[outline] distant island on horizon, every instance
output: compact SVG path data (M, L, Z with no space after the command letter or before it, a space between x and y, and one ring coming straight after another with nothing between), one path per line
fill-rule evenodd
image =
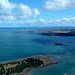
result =
M60 29L56 30L57 29L53 30L46 30L42 29L44 30L22 30L15 32L17 33L21 33L28 32L33 34L36 33L40 35L49 36L75 36L75 29L64 29L58 30Z

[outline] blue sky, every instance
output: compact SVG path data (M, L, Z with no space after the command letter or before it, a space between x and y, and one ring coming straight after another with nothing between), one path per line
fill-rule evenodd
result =
M25 26L75 26L75 0L0 0L0 27L15 27L22 26L20 27Z

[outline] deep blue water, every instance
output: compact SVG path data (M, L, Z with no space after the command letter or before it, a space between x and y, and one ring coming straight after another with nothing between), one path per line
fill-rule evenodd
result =
M13 28L11 29L0 29L0 62L3 62L13 60L24 58L36 55L48 55L52 56L53 59L60 61L60 63L55 65L52 65L51 67L51 65L47 67L41 68L30 73L30 75L75 75L75 36L66 36L68 37L64 36L45 36L29 33L26 32L22 33L15 33L18 31L23 29L14 28L16 29ZM57 46L53 45L56 43L61 43L65 45L67 46ZM60 60L64 58L67 60Z

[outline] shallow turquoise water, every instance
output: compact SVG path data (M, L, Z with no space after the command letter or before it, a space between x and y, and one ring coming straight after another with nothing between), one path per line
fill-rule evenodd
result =
M57 36L44 36L36 34L28 33L17 33L15 32L20 30L8 29L1 29L0 32L0 62L3 62L13 60L24 58L36 55L48 55L52 56L53 59L60 61L60 63L58 64L42 68L39 69L30 73L30 75L70 75L68 74L73 75L73 74L75 75L74 70L75 72L75 37L73 36L66 36L68 37L64 36L63 37ZM68 45L66 46L54 46L55 43L63 43L64 45ZM67 59L65 60L60 60L64 58L65 58Z

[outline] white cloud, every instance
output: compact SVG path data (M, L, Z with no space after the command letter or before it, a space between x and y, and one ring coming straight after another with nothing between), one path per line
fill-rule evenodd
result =
M33 11L33 13L34 17L38 16L40 13L40 12L36 7Z
M55 20L44 20L44 19L40 19L39 20L35 22L35 24L39 25L38 24L43 26L43 25L46 25L46 26L48 25L48 26L53 26L53 25L55 26L56 25L59 26L60 25L60 26L65 26L66 25L66 26L72 25L75 26L75 17L72 17L72 18L62 18L62 19L55 19ZM34 23L33 24L34 24Z
M68 23L70 23L74 25L75 23L75 17L69 18L58 19L52 20L47 20L41 19L35 20L35 16L36 18L40 13L40 11L36 8L32 8L27 5L23 4L15 4L8 1L10 0L0 0L0 24L4 24L5 23L6 24L7 22L10 26L10 24L15 25L35 25L33 26L38 25L36 26L40 25L44 26L42 25L53 25L57 24L58 26L58 24L63 25L61 24L65 25L64 24L68 25ZM54 9L58 9L70 7L74 7L75 6L74 3L75 5L75 0L70 1L72 0L64 0L66 1L62 0L47 0L46 5L45 5L47 9L54 10ZM47 7L48 4L49 7Z
M12 14L12 9L15 8L15 4L11 3L7 0L0 0L0 15L3 14L1 15Z
M14 23L14 19L16 21L20 19L21 20L25 19L29 19L37 17L40 13L40 11L36 8L32 8L27 5L23 4L12 3L8 1L10 0L0 0L0 16L1 24L3 20L3 24L5 20L5 22L8 21L6 22L10 21L8 22L13 21Z
M32 12L31 8L26 5L22 4L19 5L20 13L21 17L28 18L32 16Z
M32 20L29 19L28 20L15 20L13 19L14 17L10 16L10 17L12 17L12 19L9 18L7 18L4 16L5 19L4 19L4 22L2 22L3 21L2 19L4 18L0 18L0 24L5 23L5 24L8 23L9 25L12 24L12 25L23 25L23 26L26 26L27 25L28 26L29 25L29 26L75 26L75 17L72 17L72 18L62 18L62 19L55 19L55 20L49 19L49 20L45 20L45 19L38 19L38 20L34 20L33 18ZM9 20L7 21L7 19ZM9 17L9 16L8 16ZM10 20L9 19L10 19Z
M12 21L16 20L16 17L12 15L0 15L0 20L4 21L2 22L7 21Z
M27 25L38 26L69 26L70 25L75 26L75 17L71 17L73 18L65 18L52 20L39 19L37 20L32 20L20 21L15 22L15 23L23 25Z
M45 8L49 10L55 10L68 8L75 7L75 0L47 0L45 3Z
M26 5L22 4L18 5L18 7L20 16L18 17L23 18L33 18L39 15L40 13L38 9L36 8L33 9Z

